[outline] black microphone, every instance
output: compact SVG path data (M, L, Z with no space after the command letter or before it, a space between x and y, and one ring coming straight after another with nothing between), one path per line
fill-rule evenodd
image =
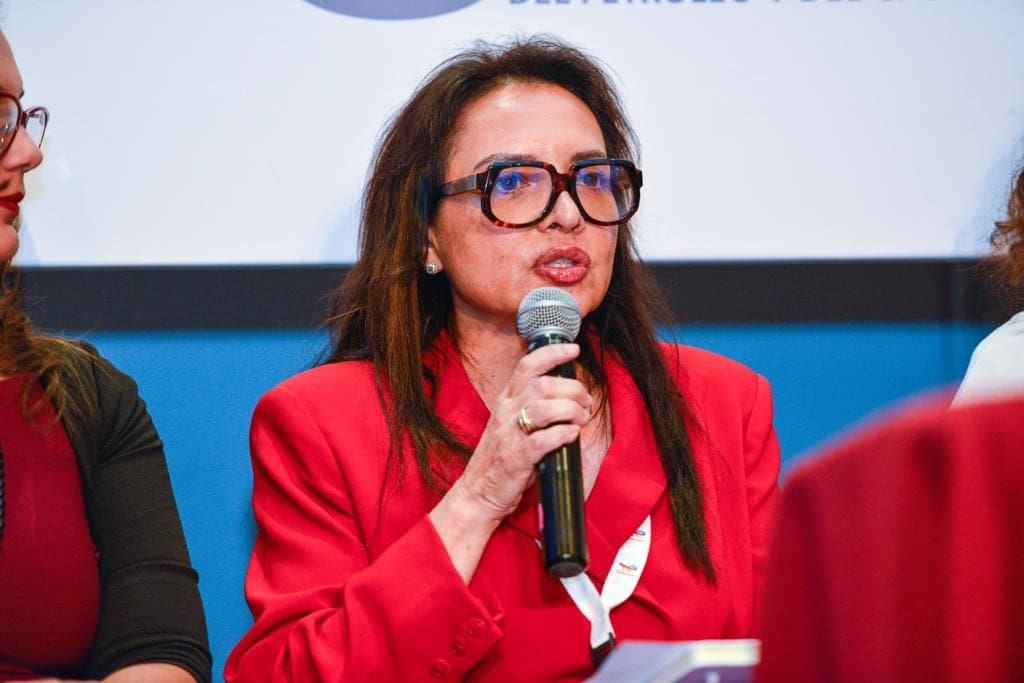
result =
M588 561L585 531L584 501L580 444L578 438L544 456L538 465L538 486L543 518L542 541L545 566L550 575L561 578L578 575L586 569ZM555 287L542 287L529 292L521 303L517 316L517 329L527 342L528 351L551 344L572 343L575 339L581 326L581 316L577 302L571 294ZM568 362L554 367L547 375L569 378L576 378L574 363Z

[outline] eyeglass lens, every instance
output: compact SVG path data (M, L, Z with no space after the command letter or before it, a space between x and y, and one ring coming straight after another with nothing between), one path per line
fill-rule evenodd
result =
M25 128L29 136L37 146L41 144L47 123L47 114L44 110L38 109L28 110L26 117Z
M491 188L489 200L491 211L498 220L513 224L525 224L538 219L545 211L552 197L553 180L547 169L533 166L511 166L500 169ZM593 220L604 222L613 222L621 220L628 215L633 206L635 192L628 169L615 164L600 164L576 168L572 178L581 208Z
M0 149L5 149L11 142L16 134L20 122L19 117L20 113L17 103L12 99L3 96L0 100ZM40 144L44 133L47 121L47 115L45 110L37 108L26 111L25 130L36 145Z
M0 100L0 127L0 149L5 149L17 132L18 127L20 123L20 112L17 103L13 100L3 96Z

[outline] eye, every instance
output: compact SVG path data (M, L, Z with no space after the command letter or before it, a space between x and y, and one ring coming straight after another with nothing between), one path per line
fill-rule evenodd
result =
M504 169L496 180L494 190L504 193L513 193L523 186L527 181L524 174L519 169Z
M508 197L532 192L539 189L543 186L548 175L546 171L534 167L524 166L517 166L502 169L495 180L492 189L492 194L504 197Z
M604 166L594 166L581 168L577 175L577 185L587 189L605 191L611 188L611 180L608 167Z

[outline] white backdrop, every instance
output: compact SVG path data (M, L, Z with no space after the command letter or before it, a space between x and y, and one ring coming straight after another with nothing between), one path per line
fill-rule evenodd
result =
M604 59L616 72L641 141L646 184L638 224L644 256L655 260L865 257L937 257L981 254L992 222L1002 211L1012 171L1024 158L1024 0L496 0L332 0L335 7L422 14L445 5L466 7L432 17L388 20L355 17L298 0L8 0L4 25L26 82L25 104L46 104L52 111L43 166L29 177L20 264L52 265L299 263L348 262L354 258L360 192L377 133L431 67L476 38L543 31L561 35Z

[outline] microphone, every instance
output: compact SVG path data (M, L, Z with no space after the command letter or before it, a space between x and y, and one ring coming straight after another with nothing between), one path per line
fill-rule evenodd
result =
M542 542L545 567L550 575L560 578L576 576L586 569L588 560L585 532L584 499L579 438L545 455L537 466L539 495L542 509ZM517 327L520 335L526 339L529 352L550 344L572 343L575 339L581 326L581 316L576 298L563 290L553 287L542 287L533 290L522 300L517 315ZM553 376L576 378L574 363L568 362L557 366L546 374Z

